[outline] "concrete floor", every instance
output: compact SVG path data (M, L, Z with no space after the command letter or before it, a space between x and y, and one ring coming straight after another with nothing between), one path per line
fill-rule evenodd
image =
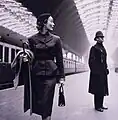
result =
M118 92L117 94L118 86L118 73L116 73L112 70L109 75L108 77L109 85L109 89L110 95L107 97L105 97L105 102L104 100L105 105L109 107L109 109L108 110L103 112L104 113L97 112L94 110L93 105L93 96L90 94L88 94L88 88L89 76L89 72L81 73L75 75L67 76L66 78L65 87L64 85L65 90L66 102L66 106L64 107L59 107L57 106L58 98L58 84L56 87L55 92L54 103L53 107L52 120L118 120ZM5 90L1 90L0 93L0 120L41 120L40 116L33 114L31 117L29 114L29 110L27 113L23 113L23 86L22 86L15 90L12 88Z

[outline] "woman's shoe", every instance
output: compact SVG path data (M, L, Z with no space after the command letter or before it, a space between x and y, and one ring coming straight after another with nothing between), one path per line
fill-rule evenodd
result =
M105 111L101 108L95 108L96 111L102 112Z

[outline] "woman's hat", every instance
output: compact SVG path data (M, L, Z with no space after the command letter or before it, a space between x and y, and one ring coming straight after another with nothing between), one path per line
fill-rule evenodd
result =
M103 33L101 31L97 31L95 36L94 40L96 40L96 38L100 37L104 37Z
M37 24L41 24L47 22L47 19L52 15L49 13L44 13L40 15L37 19Z

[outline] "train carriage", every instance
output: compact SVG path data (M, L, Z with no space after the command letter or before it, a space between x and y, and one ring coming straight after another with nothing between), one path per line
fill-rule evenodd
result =
M16 36L17 32L13 37L13 33L11 38L11 31L10 33L9 31L10 34L5 34L5 32L7 33L9 32L8 31L4 31L3 37L0 38L0 89L4 89L6 88L13 87L13 74L11 70L11 63L15 57L18 51L21 50L22 50L22 45L20 39L22 37L23 40L25 37L25 41L26 40L25 36L23 39L23 36L19 36L17 34L17 38ZM86 65L80 61L70 58L68 58L64 56L64 66L65 74L68 75L75 73L82 72L86 71L87 69ZM13 42L19 43L17 44L13 44Z

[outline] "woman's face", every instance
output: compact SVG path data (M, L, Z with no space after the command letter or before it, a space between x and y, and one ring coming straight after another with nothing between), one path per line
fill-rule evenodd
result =
M47 21L47 24L45 25L47 29L52 31L54 27L55 23L54 25L54 21L52 17L50 16Z

